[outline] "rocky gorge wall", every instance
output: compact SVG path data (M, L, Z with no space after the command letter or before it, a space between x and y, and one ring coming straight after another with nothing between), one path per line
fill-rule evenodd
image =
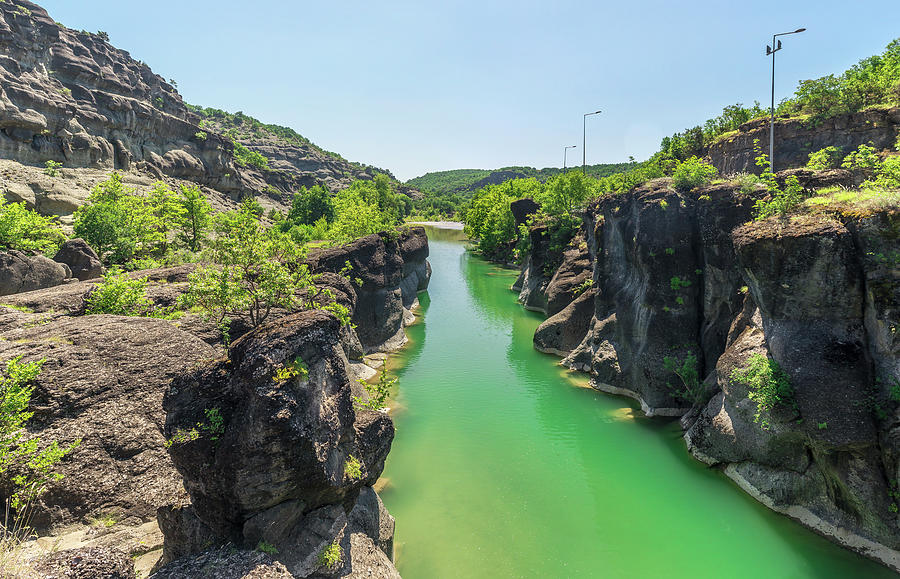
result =
M594 388L636 399L646 415L680 417L689 451L698 459L721 470L757 500L846 546L900 571L900 531L897 514L900 406L891 389L900 389L897 329L900 292L898 264L900 216L892 209L857 212L818 212L781 220L752 221L752 207L760 192L746 195L726 184L679 195L664 178L626 195L605 197L586 210L582 230L563 254L559 269L545 270L546 244L534 243L520 280L520 301L551 316L535 331L535 348L562 356L564 366L590 373ZM757 418L757 404L746 385L732 378L732 370L745 367L756 352L776 361L789 377L794 398ZM666 357L682 362L696 356L700 387L695 400L677 395L684 382L665 365ZM572 292L573 283L586 278L592 281Z
M841 147L845 155L863 145L872 146L879 150L893 149L900 135L900 106L888 109L872 109L855 113L845 114L819 121L812 119L776 119L775 132L778 143L774 160L777 170L789 167L802 167L807 164L809 154L829 146ZM754 141L758 140L763 151L768 153L769 131L769 119L758 119L741 125L735 134L719 139L708 147L707 155L711 163L723 175L745 172L758 172L755 163Z
M64 478L53 482L36 506L33 524L43 533L88 547L115 547L153 567L163 554L161 528L165 534L165 561L174 565L159 577L194 576L203 566L219 565L224 577L243 566L277 569L287 576L361 576L366 568L386 577L397 576L391 565L393 523L371 486L380 475L394 432L389 415L357 408L351 400L368 396L356 379L374 375L372 354L401 346L417 293L428 287L428 240L422 227L364 237L351 244L311 253L308 263L319 276L317 284L349 308L355 327L341 326L331 314L317 311L274 311L266 324L253 332L239 323L232 326L233 345L226 349L216 325L189 312L175 320L84 314L84 299L97 281L71 279L52 287L0 297L0 362L22 355L24 361L46 360L34 386L30 434L65 444L81 439L81 445L59 465ZM171 305L186 288L192 265L133 273L148 280L147 296L159 305ZM175 445L179 430L206 435L207 409L218 410L225 426L215 441L204 435ZM323 547L337 542L345 556L338 567L323 571L316 561ZM230 542L253 550L262 540L279 551L273 556L247 551L240 557L217 547ZM361 476L345 477L345 463L350 455L360 462ZM309 374L284 374L285 365L303 364ZM113 521L102 533L91 521Z

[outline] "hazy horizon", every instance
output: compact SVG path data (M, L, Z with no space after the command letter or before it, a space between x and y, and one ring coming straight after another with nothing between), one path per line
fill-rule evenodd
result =
M777 62L776 101L791 95L799 80L841 72L861 59L879 53L900 33L896 26L900 10L896 3L879 0L865 6L833 2L763 3L751 14L741 6L707 1L682 6L657 0L640 0L631 4L562 2L475 2L464 0L429 6L413 2L393 2L387 7L358 2L337 3L273 2L254 12L245 3L156 1L150 11L107 0L69 1L49 0L37 3L68 28L107 31L113 44L148 64L159 76L175 79L185 102L249 114L264 122L290 126L320 146L352 160L385 168L404 181L428 172L458 169L492 169L506 166L561 167L565 145L578 146L569 151L569 165L582 164L582 113L603 109L603 113L587 119L587 164L613 163L644 159L656 151L662 138L716 116L726 104L769 102L771 60L764 55L772 34L806 26L807 32L786 38Z

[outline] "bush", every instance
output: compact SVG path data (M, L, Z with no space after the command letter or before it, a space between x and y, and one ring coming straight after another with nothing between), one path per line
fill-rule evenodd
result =
M873 180L869 180L863 183L863 187L882 189L900 189L900 156L889 156L875 169L877 177Z
M232 139L234 150L234 157L235 163L244 168L249 165L262 170L269 170L268 159L260 153L250 150L245 146L236 140Z
M677 191L686 192L698 187L709 184L718 174L717 170L712 166L696 157L691 157L686 160L677 166L673 174L674 185Z
M534 198L540 204L543 211L550 216L570 215L583 205L592 195L597 182L585 176L579 171L571 171L554 177L535 193Z
M674 386L667 382L667 387L672 390L674 395L694 405L701 403L705 393L705 389L699 379L699 374L698 365L696 357L693 353L688 353L682 361L675 357L664 357L663 361L665 369L673 373L679 378L682 383L680 387Z
M362 409L375 410L380 410L387 406L386 402L389 397L391 388L396 384L397 378L389 379L383 368L377 384L373 384L363 381L359 382L364 386L369 398L365 400L360 397L353 397L354 406Z
M880 161L873 147L865 145L860 145L857 150L847 155L842 162L841 167L853 171L861 171L866 174L871 174L875 172L880 165Z
M37 212L27 209L24 202L14 203L7 203L5 198L0 194L0 249L6 250L37 251L48 253L55 252L66 238L55 222L54 218L41 216Z
M324 218L327 223L333 222L335 218L335 206L329 191L322 185L317 185L309 189L304 187L293 196L291 206L286 219L293 225L303 224L308 225L313 225L320 219Z
M287 235L274 228L263 228L252 204L246 201L238 212L222 214L216 223L217 237L212 243L210 253L213 263L199 267L189 277L189 290L181 297L181 303L188 307L196 307L207 316L221 323L229 316L247 316L252 326L256 327L265 321L273 308L291 309L301 304L297 293L312 287L312 279L306 265L302 263L302 253Z
M769 425L768 415L777 405L796 409L794 394L789 378L776 362L757 352L749 357L747 366L734 369L731 374L731 380L747 387L749 399L755 402L757 406L754 421L760 424L766 430Z
M190 251L195 252L199 251L206 240L206 235L211 222L212 207L198 187L194 185L189 186L181 185L179 193L178 202L182 210L178 238Z
M98 314L106 314L128 316L148 316L153 309L153 303L145 296L147 279L130 279L127 274L113 266L104 276L102 280L93 290L87 298L85 313L89 315Z
M840 147L830 146L809 154L809 161L806 167L813 170L826 170L836 168L840 166L842 155L842 151Z
M344 471L344 475L352 481L356 481L362 479L362 464L358 459L351 455L345 460Z
M336 569L338 565L342 560L343 554L341 547L335 542L328 545L318 554L318 565L330 570Z
M12 485L9 506L17 510L19 515L38 497L43 493L48 483L63 478L60 474L53 472L55 465L79 444L80 440L65 448L61 448L55 440L42 450L37 450L42 442L36 437L29 437L25 424L33 415L28 409L33 389L32 382L39 375L44 360L22 363L20 356L6 362L5 372L0 373L0 474L13 470L16 474L11 479Z
M45 162L44 174L50 177L54 177L58 176L58 169L62 167L63 163L51 160Z
M759 177L760 181L766 186L770 196L770 201L759 200L755 203L754 210L755 219L760 220L776 215L785 215L801 204L803 199L801 186L796 176L790 176L785 179L785 185L783 189L779 188L776 178L769 168L768 156L762 152L758 140L754 140L754 148L757 154L755 161L756 165L761 168L762 172Z

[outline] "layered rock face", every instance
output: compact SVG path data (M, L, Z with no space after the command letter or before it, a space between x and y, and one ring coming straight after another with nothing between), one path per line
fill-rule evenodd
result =
M900 219L894 210L811 214L752 222L753 198L722 184L689 194L675 194L667 180L658 180L630 194L602 199L585 212L585 230L592 285L538 328L534 339L537 348L564 356L563 365L590 372L595 388L636 398L647 415L681 416L689 449L699 459L722 470L757 499L844 545L900 570L900 529L896 513L900 408L900 345L896 336L900 287L896 265ZM787 374L794 394L768 411L758 409L759 395L732 374L747 367L753 353L774 360ZM681 396L685 383L664 363L666 358L682 363L690 356L696 357L699 380L694 397ZM572 244L561 267L550 279L577 279L578 242ZM550 304L552 280L539 290ZM543 258L532 254L532 264Z
M877 149L893 149L900 127L900 106L889 109L876 109L838 116L820 121L792 119L786 120L776 120L775 131L778 143L775 159L776 169L807 165L809 154L829 146L841 147L845 155L861 145L873 146ZM757 172L754 162L757 155L754 151L754 141L758 139L763 151L768 151L769 122L766 118L742 124L737 134L709 146L708 156L712 164L723 174L742 172Z
M343 189L355 179L372 179L377 170L347 162L308 143L296 143L269 134L240 140L245 146L270 158L269 170L236 164L231 139L189 110L172 84L97 34L71 30L53 20L43 8L27 0L0 3L0 159L11 159L15 164L41 166L48 160L63 164L56 179L14 165L0 174L0 191L15 201L24 200L43 214L68 216L85 200L90 186L113 169L147 178L184 180L205 186L209 197L234 201L248 195L260 195L264 207L283 209L290 204L290 195L300 187L323 183L333 191Z

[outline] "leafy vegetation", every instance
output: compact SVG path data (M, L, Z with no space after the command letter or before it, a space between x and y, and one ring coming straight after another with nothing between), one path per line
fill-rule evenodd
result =
M761 151L758 140L754 144L757 155L755 162L762 172L759 177L760 182L766 186L769 194L769 201L760 199L755 203L754 210L755 219L760 220L776 215L783 216L798 207L803 202L802 189L796 176L791 175L786 178L784 188L780 188L774 175L769 168L768 156Z
M766 429L770 426L769 415L777 406L796 408L793 389L788 376L775 361L759 353L750 356L745 367L734 369L731 374L731 380L748 388L748 397L757 404L754 420Z
M705 394L705 389L699 379L699 371L697 357L692 353L688 353L683 360L677 358L668 356L663 359L665 369L671 372L677 376L681 382L681 386L674 386L667 382L667 386L673 393L676 397L684 400L694 405L698 404L702 402Z
M318 562L319 566L331 570L336 569L339 564L342 560L343 552L340 546L336 541L324 547L318 556Z
M356 481L362 479L362 464L358 459L351 455L347 457L344 466L344 475L352 481Z
M688 192L695 188L709 184L718 174L717 170L709 164L694 156L693 156L678 165L673 173L673 180L675 188L679 191L684 192Z
M391 389L397 382L397 378L388 378L385 368L383 368L377 383L373 384L364 381L360 381L368 394L368 398L364 400L362 397L353 397L354 406L361 409L376 410L380 410L386 408Z
M208 317L220 322L229 316L246 315L254 328L265 321L273 308L291 309L299 305L298 292L312 286L312 279L306 265L301 262L302 251L288 236L277 229L263 227L252 203L245 202L239 211L219 214L215 227L217 235L210 245L211 262L198 267L189 277L190 284L188 292L182 296L182 304L197 309Z
M146 279L132 279L118 268L112 267L103 277L102 281L94 288L86 299L86 306L85 313L89 315L98 314L106 314L126 316L146 316L153 310L153 304L146 296Z
M54 218L45 217L32 210L27 209L24 202L14 203L8 203L4 196L0 193L0 250L38 251L48 253L54 253L65 239L65 237Z
M806 168L817 170L822 170L833 169L839 167L842 159L842 152L841 147L829 146L809 154L809 161Z
M40 373L44 361L22 362L20 356L6 362L5 371L0 373L0 473L13 472L9 506L21 513L38 497L45 491L48 483L63 477L53 469L59 462L80 444L80 440L66 447L61 447L55 440L41 449L40 438L28 436L26 424L33 414L28 408L33 390L33 382Z
M58 170L62 167L63 163L51 160L47 160L45 163L44 174L50 177L54 177L58 176Z

